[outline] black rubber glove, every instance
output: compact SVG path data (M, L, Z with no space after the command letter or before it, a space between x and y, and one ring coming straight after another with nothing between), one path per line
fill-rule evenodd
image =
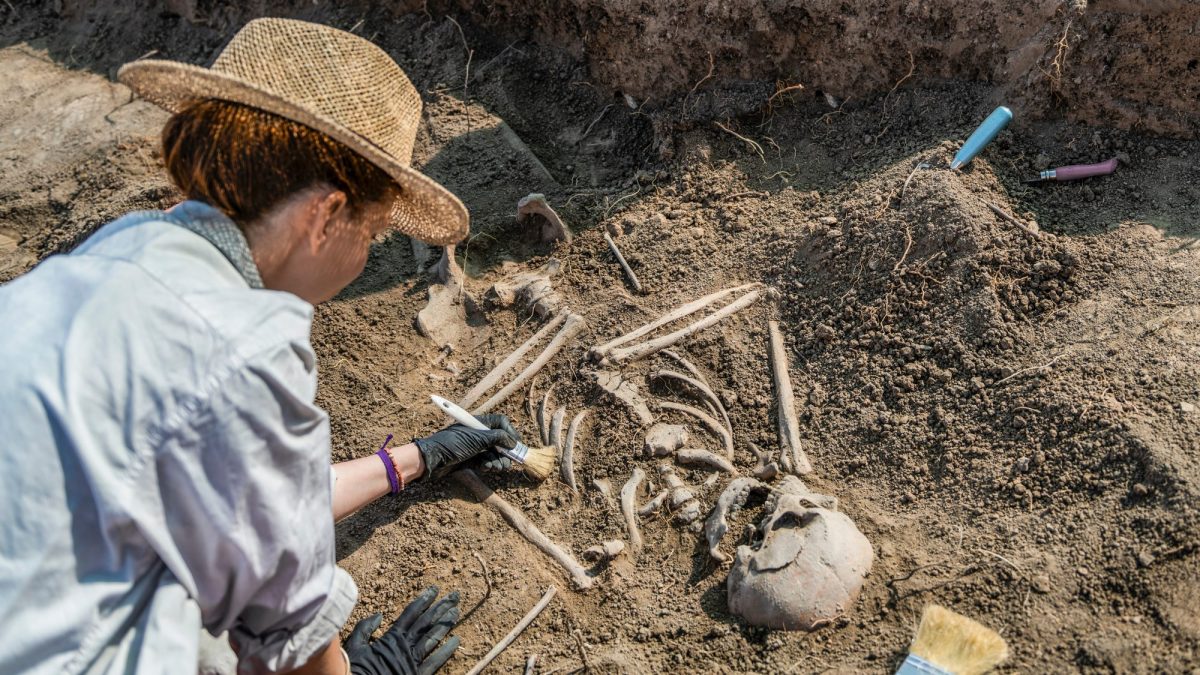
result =
M504 463L496 457L501 454L491 449L497 446L513 448L520 439L520 435L512 426L507 417L503 415L486 414L475 417L481 422L488 426L489 430L475 430L460 424L450 426L428 437L414 441L423 458L428 475L432 478L440 478L460 464L481 455L485 468L506 468Z
M460 637L453 636L438 648L433 650L460 619L459 594L453 591L434 604L439 590L436 586L430 586L408 605L388 631L377 640L369 639L382 622L382 615L377 613L357 623L343 646L349 657L352 675L432 675L446 663L460 644Z

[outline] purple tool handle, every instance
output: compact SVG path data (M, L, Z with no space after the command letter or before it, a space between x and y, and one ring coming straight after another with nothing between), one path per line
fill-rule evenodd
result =
M1055 180L1062 181L1076 180L1090 177L1110 174L1117 168L1118 160L1114 158L1100 163L1084 165L1075 165L1067 166L1055 169Z

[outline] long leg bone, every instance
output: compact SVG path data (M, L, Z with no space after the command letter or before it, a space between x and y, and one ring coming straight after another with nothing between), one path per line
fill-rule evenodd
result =
M589 355L597 361L602 360L613 348L647 334L659 327L700 310L715 302L735 293L758 286L758 284L747 284L741 286L718 291L681 306L664 315L658 319L590 350Z
M669 401L658 401L657 406L662 409L678 411L692 416L697 419L722 440L726 457L731 463L734 458L734 452L732 436L716 419L694 407Z
M645 517L660 510L670 493L670 489L663 489L645 504L637 511L639 516Z
M564 481L570 487L572 491L576 491L576 482L574 470L573 455L576 436L579 427L588 413L586 409L576 415L571 421L567 433L561 464L562 477Z
M559 331L547 346L544 351L507 385L480 406L473 410L472 414L479 414L488 412L495 406L503 401L530 378L539 372L566 344L586 326L585 320L578 315L570 313Z
M676 453L676 462L682 465L696 465L703 466L731 474L737 474L736 469L729 460L703 449L691 448L683 448Z
M608 351L603 357L601 363L620 364L641 359L673 345L692 335L753 304L764 294L765 290L760 287L747 293L730 304L699 320L672 333L631 346L614 348Z
M606 231L604 238L626 276L631 286L636 293L642 294L642 287L637 277L622 254L617 245L610 235Z
M503 379L532 347L539 343L554 330L567 318L565 314L561 313L553 317L550 321L494 368L478 383L460 399L459 403L464 409L468 409L477 402L480 397Z
M620 494L620 500L622 512L628 531L631 549L634 554L640 551L643 542L634 513L634 508L637 489L645 477L644 471L640 468L635 467L631 477L622 488Z
M541 402L537 415L537 421L543 447L551 444L550 435L550 428L549 399L557 383L552 383L543 396Z
M672 379L689 386L701 394L701 399L716 409L724 423L725 427L732 437L732 426L727 412L717 396L704 382L674 371L666 370L659 370L650 374L651 379Z
M704 526L704 530L709 549L710 555L719 562L724 563L731 560L730 556L720 551L719 546L729 527L728 518L735 514L744 504L751 490L766 487L756 479L747 477L739 477L730 482L719 498Z
M777 400L778 433L781 449L780 465L785 472L800 475L811 473L812 467L801 445L798 433L799 427L782 334L777 321L770 321L769 326L771 359Z
M457 481L465 487L481 502L496 510L527 540L561 566L577 589L586 590L595 583L595 579L588 575L583 565L552 541L517 508L513 506L493 491L470 469L461 469L452 474Z

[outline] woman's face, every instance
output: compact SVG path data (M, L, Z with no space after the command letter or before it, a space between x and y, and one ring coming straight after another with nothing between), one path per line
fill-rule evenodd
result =
M348 208L344 209L333 218L326 231L328 239L317 253L315 263L321 274L323 288L319 302L332 298L360 275L365 267L371 244L375 237L389 227L392 199L386 199L360 208L356 213Z

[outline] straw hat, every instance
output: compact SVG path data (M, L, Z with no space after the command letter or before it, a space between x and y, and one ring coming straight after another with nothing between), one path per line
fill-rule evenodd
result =
M209 69L165 60L141 60L124 65L117 77L139 95L176 114L198 100L217 99L249 105L303 124L339 141L389 174L403 188L392 213L394 226L410 236L440 246L461 241L468 233L469 215L460 200L442 186L411 168L412 150L423 107L418 92L398 65L382 50L365 39L331 27L289 19L267 18L251 20L234 36Z

